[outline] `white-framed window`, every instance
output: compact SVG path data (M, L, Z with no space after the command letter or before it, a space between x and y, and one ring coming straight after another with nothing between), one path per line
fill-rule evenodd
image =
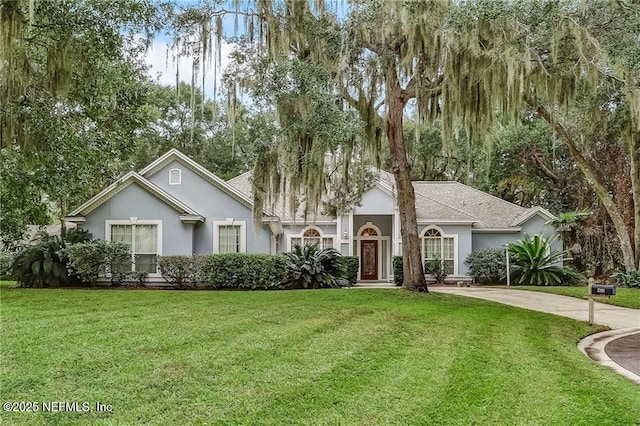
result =
M429 227L424 230L421 237L421 245L423 262L439 259L444 266L445 272L449 275L456 273L456 235L445 235L441 230L434 227Z
M132 218L128 220L107 220L105 223L105 236L107 241L122 242L130 246L131 250L131 266L127 265L122 269L157 274L157 256L162 255L162 221L158 220L137 220L137 218Z
M181 185L181 169L174 168L174 169L169 170L169 185Z
M246 222L232 219L228 219L224 221L214 221L214 242L213 253L242 253L246 252Z
M335 235L325 235L319 228L313 227L307 227L297 236L289 236L289 252L296 245L304 246L309 245L316 245L319 249L332 248L334 247Z

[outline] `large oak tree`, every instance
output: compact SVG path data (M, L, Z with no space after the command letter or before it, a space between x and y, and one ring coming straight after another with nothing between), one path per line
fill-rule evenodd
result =
M637 5L625 0L582 3L574 1L527 1L367 0L337 2L287 0L277 1L258 0L241 11L250 38L260 44L276 64L293 58L323 67L330 74L330 87L346 108L357 111L367 127L365 144L374 151L381 149L383 139L387 143L396 186L402 233L405 288L426 289L420 253L414 196L403 128L404 115L415 114L418 122L441 117L445 141L451 141L455 130L462 127L470 141L479 141L498 115L519 120L527 107L547 121L566 146L607 209L618 231L627 269L634 270L637 257L631 239L597 180L556 119L557 114L572 101L579 85L595 88L604 80L613 78L623 83L624 99L631 113L629 132L633 189L637 195L637 122L638 108L636 56L637 40ZM597 24L600 10L617 23L615 42L605 42L606 26ZM216 22L221 25L220 16L230 12L210 7L197 16L203 23ZM280 112L281 117L303 117L310 112L305 101ZM293 134L286 143L302 146L301 156L305 155L304 146L313 146L313 135ZM316 193L310 179L308 189ZM300 137L310 139L301 145ZM640 244L636 231L636 245Z

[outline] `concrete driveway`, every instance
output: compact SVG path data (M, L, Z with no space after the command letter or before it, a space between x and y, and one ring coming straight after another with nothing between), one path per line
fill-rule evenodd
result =
M481 287L444 287L430 286L429 291L452 294L488 300L532 310L554 314L582 321L588 321L588 299L580 299L572 297L532 291ZM607 326L614 329L640 328L640 310L614 306L595 302L594 317L595 323Z

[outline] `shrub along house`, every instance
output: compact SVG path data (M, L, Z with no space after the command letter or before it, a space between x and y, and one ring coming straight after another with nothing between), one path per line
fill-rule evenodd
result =
M333 247L344 255L354 255L360 258L359 281L388 281L392 279L392 257L402 253L399 216L395 198L394 179L392 174L379 170L374 186L364 193L359 206L354 206L349 212L332 219L319 213L304 218L292 216L284 204L280 203L271 211L264 211L258 227L253 223L250 172L225 181L174 148L138 172L130 172L69 214L65 219L91 232L95 238L125 242L130 245L135 262L133 270L149 272L150 282L163 279L157 274L156 255L200 255L236 252L277 254L289 251L296 244L317 244L320 248ZM472 251L504 246L523 237L524 233L554 236L556 231L544 224L553 216L542 208L523 208L457 182L414 182L419 232L424 260L438 258L443 261L449 281L469 280L468 271L463 262Z

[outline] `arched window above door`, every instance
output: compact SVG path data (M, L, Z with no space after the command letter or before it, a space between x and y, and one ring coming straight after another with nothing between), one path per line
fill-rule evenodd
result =
M379 227L369 221L368 221L358 228L356 234L355 234L358 238L363 237L381 237L384 235L381 231Z
M361 236L366 236L364 237L373 236L378 236L377 230L371 227L366 227L368 228L363 229L361 233Z

